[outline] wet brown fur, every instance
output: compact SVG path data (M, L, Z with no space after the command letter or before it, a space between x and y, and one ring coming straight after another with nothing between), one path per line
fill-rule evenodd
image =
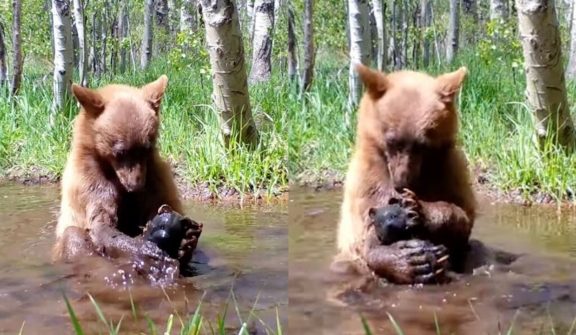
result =
M476 202L470 181L467 160L457 145L458 117L454 101L466 74L466 68L434 77L419 72L401 71L385 75L362 65L357 65L356 69L367 90L360 102L355 149L349 167L344 185L344 196L338 228L337 243L339 253L335 260L335 264L342 261L361 266L353 266L362 270L368 269L381 276L400 283L412 283L416 274L399 261L403 256L395 246L381 246L375 240L374 230L368 228L368 208L386 205L390 198L400 196L399 192L404 186L414 192L422 208L425 231L423 238L447 247L452 259L463 257L476 215ZM417 144L415 151L409 154L391 155L390 143Z
M162 75L159 79L140 88L122 85L110 85L94 90L72 84L72 91L82 107L74 123L72 143L61 183L61 208L56 230L56 241L53 251L53 260L67 259L83 255L95 248L100 253L113 258L125 253L132 255L139 253L159 256L161 252L148 244L132 238L141 233L141 226L154 217L162 204L167 204L179 213L184 213L179 194L170 167L160 156L156 145L159 131L160 106L167 84L167 77Z

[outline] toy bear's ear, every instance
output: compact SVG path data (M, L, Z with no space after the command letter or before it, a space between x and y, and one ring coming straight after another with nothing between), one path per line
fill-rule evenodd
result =
M168 205L167 204L163 204L158 210L158 214L170 213L173 212L172 208Z
M368 213L368 217L371 219L373 219L376 214L376 209L374 208L369 208Z
M141 87L141 89L143 96L149 103L153 110L157 113L159 112L161 103L168 83L168 78L166 75L162 75L156 80L145 85Z
M355 70L358 74L364 85L366 89L366 93L373 99L378 99L385 93L389 86L389 82L387 78L384 73L370 68L366 66L361 63L356 63L353 65Z
M88 114L94 117L98 117L104 110L105 105L102 97L99 93L94 90L73 83L71 86L72 93L83 108Z
M452 101L460 89L465 78L468 72L466 67L462 67L455 71L442 74L436 78L437 86L437 90L443 100Z

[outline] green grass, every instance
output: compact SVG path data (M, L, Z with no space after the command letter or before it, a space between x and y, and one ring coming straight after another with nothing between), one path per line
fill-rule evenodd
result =
M176 321L180 326L180 335L198 335L202 334L219 335L223 335L230 334L229 326L226 322L227 313L230 302L234 303L234 309L237 314L238 319L242 324L237 334L240 335L249 335L247 327L253 319L257 319L264 327L267 335L282 335L282 330L279 318L278 312L276 312L276 325L273 327L264 323L257 315L252 307L246 318L242 318L242 314L239 309L233 292L231 289L228 299L223 307L223 312L216 316L216 320L206 320L202 314L202 300L200 300L197 307L192 315L180 315L174 307L174 313L168 316L165 325L155 324L146 313L144 317L147 325L146 334L154 335L165 334L177 334L173 331ZM94 308L100 322L106 330L104 333L100 330L100 334L106 333L111 335L124 334L119 330L123 322L129 322L129 317L137 324L139 317L135 303L129 290L130 295L131 313L126 319L124 315L116 323L106 318L104 310L90 294L87 294ZM85 334L81 323L74 311L72 305L64 293L63 296L74 331L75 335L81 335ZM19 334L22 334L25 330L25 325L23 324ZM139 333L144 334L141 329ZM171 304L170 299L166 296ZM258 299L256 299L255 306Z
M287 118L282 107L288 104L288 85L277 75L269 83L251 86L250 91L253 113L261 134L261 140L255 152L240 148L232 155L227 153L222 144L217 116L212 106L211 97L212 91L211 80L197 68L175 70L167 64L166 59L157 59L147 71L122 75L91 82L91 87L97 87L112 82L138 86L156 79L163 73L169 76L169 86L163 102L160 147L164 156L178 163L181 175L192 185L207 184L215 194L220 186L224 186L235 189L242 194L258 191L270 195L284 189L288 183L287 168ZM15 174L59 176L62 172L69 147L72 121L77 112L75 107L69 112L57 113L53 127L49 126L52 95L52 78L49 74L45 79L30 65L26 70L21 92L14 103L10 103L6 90L0 91L0 172Z
M546 334L561 335L559 334L571 335L576 327L576 316L573 320L571 324L569 329L565 332L562 331L560 327L556 328L553 321L552 317L548 313L548 325L542 324L539 332L533 334L536 335ZM499 334L504 335L514 335L514 325L516 321L516 317L518 316L518 311L517 311L507 329L501 329L502 327L498 322ZM387 315L394 330L397 335L405 335L401 327L390 313L386 312ZM366 319L362 316L360 316L361 321L364 331L366 335L372 335L374 334L370 328ZM434 314L435 333L438 335L453 335L453 333L443 333L437 319L436 314Z
M470 69L460 97L461 125L460 140L473 166L483 171L491 187L503 192L513 191L528 199L537 194L546 194L558 200L565 200L572 197L576 183L576 155L568 155L550 148L545 155L539 152L533 141L534 128L529 111L526 107L523 93L525 88L524 74L511 66L512 60L495 61L491 64L484 64L473 50L465 50L453 65L422 70L432 74L455 70L463 65ZM291 181L304 182L316 182L328 179L343 180L353 145L356 128L356 110L349 110L347 106L348 82L348 62L323 59L318 59L316 75L312 90L302 99L292 99L291 103L298 105L288 107L290 126L290 149L289 154ZM568 87L569 101L575 95L576 89L571 82Z

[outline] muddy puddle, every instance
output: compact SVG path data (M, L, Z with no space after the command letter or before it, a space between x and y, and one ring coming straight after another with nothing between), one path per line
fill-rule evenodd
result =
M563 212L559 215L555 208L526 208L509 205L495 205L485 202L481 203L480 216L475 225L473 237L484 242L486 246L522 255L507 269L488 268L457 282L442 286L430 286L418 288L378 285L358 290L350 288L354 281L340 277L329 271L329 264L335 252L335 235L341 195L341 191L325 192L292 188L290 192L289 217L290 226L289 237L289 333L302 335L311 334L365 334L359 314L363 315L374 334L397 334L388 316L388 312L407 335L438 334L435 323L435 317L441 334L505 334L513 323L513 334L553 334L552 326L557 334L567 334L576 316L576 217L574 212Z
M85 334L109 333L108 328L99 319L95 309L85 293L89 292L101 308L104 316L115 324L122 319L121 334L151 334L147 327L146 314L158 326L157 333L164 333L169 314L174 314L173 333L181 328L177 314L183 317L188 313L192 315L202 298L203 324L206 330L209 322L217 330L217 315L222 315L228 300L227 316L229 333L239 333L235 329L239 324L238 309L241 320L246 321L251 311L259 334L265 334L265 324L273 329L277 328L276 319L278 314L282 327L287 328L288 286L288 247L287 206L261 206L254 208L225 207L194 203L186 203L186 213L193 218L204 223L204 230L199 243L201 275L179 280L175 286L164 289L142 284L132 285L129 290L124 287L109 287L102 282L70 275L74 270L67 266L56 266L50 263L50 250L54 241L55 213L58 207L58 191L56 187L36 186L25 186L3 183L0 187L0 297L0 334L17 334L24 323L24 334L74 334L63 298L62 291L68 296ZM88 274L102 270L88 261L81 268ZM130 295L135 306L136 318L133 314ZM229 298L231 289L235 299Z

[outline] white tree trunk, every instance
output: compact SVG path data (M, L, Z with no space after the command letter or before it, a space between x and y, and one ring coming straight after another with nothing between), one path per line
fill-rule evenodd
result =
M313 0L304 0L304 46L304 72L302 78L302 82L301 87L303 91L308 91L312 84L315 62L314 32L313 19L313 10L314 4Z
M73 7L74 5L74 18L78 35L79 51L79 55L78 69L80 77L80 82L82 86L87 86L88 82L87 78L88 58L86 35L84 17L84 9L82 0L74 0Z
M570 49L569 60L566 69L566 77L570 79L576 79L576 7L572 3L570 7L572 11L570 19Z
M450 0L450 16L448 36L446 50L446 54L447 62L449 63L453 61L457 54L459 45L459 21L460 11L459 0Z
M119 5L121 6L118 31L120 35L120 73L124 73L126 69L127 57L127 46L125 42L128 35L128 17L126 5L127 4L123 3Z
M376 22L377 36L377 50L376 54L377 68L381 71L385 71L386 67L386 56L387 52L385 44L386 38L386 33L384 23L384 16L383 11L382 0L372 0L372 6L374 14L374 18Z
M13 20L12 33L13 55L12 74L11 95L17 95L19 91L21 85L23 66L21 38L21 23L22 5L21 0L13 0Z
M532 111L539 145L544 146L546 139L551 139L555 142L571 150L574 148L574 127L570 116L565 84L565 80L562 62L561 42L555 8L554 1L544 0L517 0L518 26L524 57L524 65L526 76L526 96L528 104Z
M149 65L152 56L153 38L153 22L154 4L154 0L145 0L144 23L144 32L141 59L141 69L146 69Z
M256 0L254 4L254 29L252 65L249 77L249 83L265 81L269 80L272 70L271 66L272 44L272 30L274 26L274 0Z
M259 141L259 136L252 115L250 100L248 92L247 76L244 55L244 47L237 9L234 0L201 0L202 9L206 34L206 42L208 46L213 80L213 92L212 99L218 112L225 146L229 148L232 143L247 144L251 147L255 147Z
M197 30L197 19L196 15L197 15L195 0L183 0L181 5L180 18L180 32L193 32Z
M101 29L101 44L102 46L101 50L102 54L100 58L99 58L103 74L107 72L107 54L108 50L107 46L108 36L108 7L110 4L109 2L105 2L104 10L102 14Z
M349 79L349 103L356 106L361 97L363 88L357 72L354 69L354 63L361 63L370 67L371 58L371 54L369 22L369 17L367 0L348 0L348 13L350 37L350 56Z
M4 37L4 27L0 21L0 87L4 86L6 84L7 80L7 74L6 53L6 45Z
M71 27L70 4L68 0L52 0L53 33L54 37L54 78L53 82L54 98L53 102L54 112L64 108L70 95L70 87L73 77L73 53Z
M179 20L176 9L176 5L175 0L168 0L168 22L170 38L171 39L175 31L175 22L179 22Z
M253 16L254 4L255 0L246 0L246 12L249 18Z
M508 4L507 0L490 0L490 11L489 16L491 20L505 20L507 19L509 14L508 11Z
M247 0L246 7L246 12L248 16L248 41L252 41L254 25L254 9L255 1L257 0Z
M573 21L572 17L574 9L574 1L572 0L567 0L569 1L564 1L564 2L567 7L567 9L565 13L565 20L569 22L570 22L570 24L569 29L571 30L572 29Z

